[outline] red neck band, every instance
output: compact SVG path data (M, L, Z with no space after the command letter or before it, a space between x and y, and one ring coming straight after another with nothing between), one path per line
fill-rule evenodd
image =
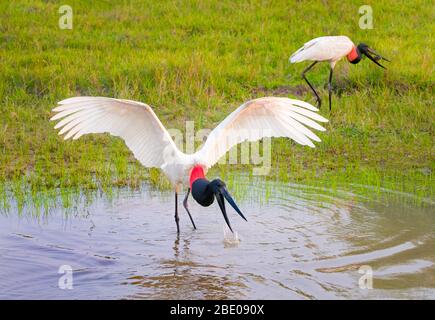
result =
M349 62L350 62L358 58L359 56L357 50L355 46L353 46L352 50L347 54L347 58Z
M196 180L201 178L205 178L203 167L198 165L193 168L190 177L190 188L192 188L192 185Z

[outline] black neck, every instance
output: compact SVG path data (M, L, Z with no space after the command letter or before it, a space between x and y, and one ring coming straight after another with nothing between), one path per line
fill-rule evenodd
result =
M214 201L215 196L214 195L213 189L210 182L206 179L201 178L196 180L195 180L192 185L192 190L191 190L193 198L202 206L207 207L211 205Z

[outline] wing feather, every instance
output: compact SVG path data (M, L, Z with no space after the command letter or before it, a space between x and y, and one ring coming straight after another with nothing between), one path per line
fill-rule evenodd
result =
M121 137L137 159L146 167L160 167L165 164L164 155L169 149L171 156L180 154L171 137L149 105L139 102L128 100L100 97L74 97L60 101L57 107L52 110L57 113L50 120L61 120L55 125L56 130L60 128L59 135L65 134L64 139L66 140L70 138L77 139L85 134L106 132L112 135Z
M287 137L302 145L306 145L311 147L315 147L311 140L319 142L320 138L310 130L306 126L322 131L326 129L314 121L323 122L329 121L313 111L319 111L315 107L305 102L288 98L274 97L265 97L246 102L233 112L212 131L203 146L196 154L204 166L210 168L235 145L244 141L255 141L267 137Z

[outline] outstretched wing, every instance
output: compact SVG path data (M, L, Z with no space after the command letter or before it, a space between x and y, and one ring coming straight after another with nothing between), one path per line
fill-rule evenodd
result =
M134 101L102 97L75 97L58 102L59 106L52 110L58 113L52 117L51 120L61 120L56 124L55 129L60 128L59 135L65 134L64 138L65 140L70 138L77 139L85 134L94 133L109 133L112 135L121 137L137 159L146 167L159 167L164 164L165 155L175 155L179 152L171 137L149 105L143 103Z
M288 98L274 97L265 97L246 102L233 112L211 132L202 148L197 153L203 164L209 168L212 166L235 145L244 141L255 141L267 137L288 137L300 144L315 147L311 140L320 141L320 138L306 127L310 127L317 130L323 131L326 130L315 121L325 122L329 121L313 111L319 111L315 107L305 102Z

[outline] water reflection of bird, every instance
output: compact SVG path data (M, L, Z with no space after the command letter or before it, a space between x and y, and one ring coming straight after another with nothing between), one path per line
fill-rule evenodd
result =
M186 154L180 151L150 106L144 103L128 100L100 97L74 97L59 102L59 106L52 110L57 113L50 120L62 120L56 124L55 128L61 128L59 134L65 134L64 139L77 139L85 134L106 132L121 137L137 159L146 167L156 167L161 169L170 180L175 190L175 221L179 233L179 223L177 199L180 188L184 185L189 187L183 202L194 228L196 227L188 208L187 200L191 190L194 199L202 206L210 206L216 199L228 226L232 232L225 207L225 199L243 219L246 219L229 193L224 182L219 179L208 181L205 176L206 172L232 147L244 141L255 141L267 137L288 137L300 144L315 147L312 141L321 141L307 126L324 132L324 128L314 121L327 122L325 118L317 114L318 109L305 102L286 98L270 97L256 99L246 102L228 116L211 132L203 146L193 154Z
M304 46L291 55L290 60L291 63L296 63L308 60L314 62L307 67L302 73L302 77L307 83L313 92L317 99L318 107L321 105L321 100L317 92L305 76L306 72L312 69L312 67L320 61L326 61L330 63L330 71L328 84L329 98L329 107L331 110L331 93L332 89L331 84L332 80L333 70L337 61L346 56L349 62L353 64L358 64L364 55L379 66L385 68L378 61L382 59L389 61L367 45L361 42L357 47L347 36L326 36L313 39L304 44Z

